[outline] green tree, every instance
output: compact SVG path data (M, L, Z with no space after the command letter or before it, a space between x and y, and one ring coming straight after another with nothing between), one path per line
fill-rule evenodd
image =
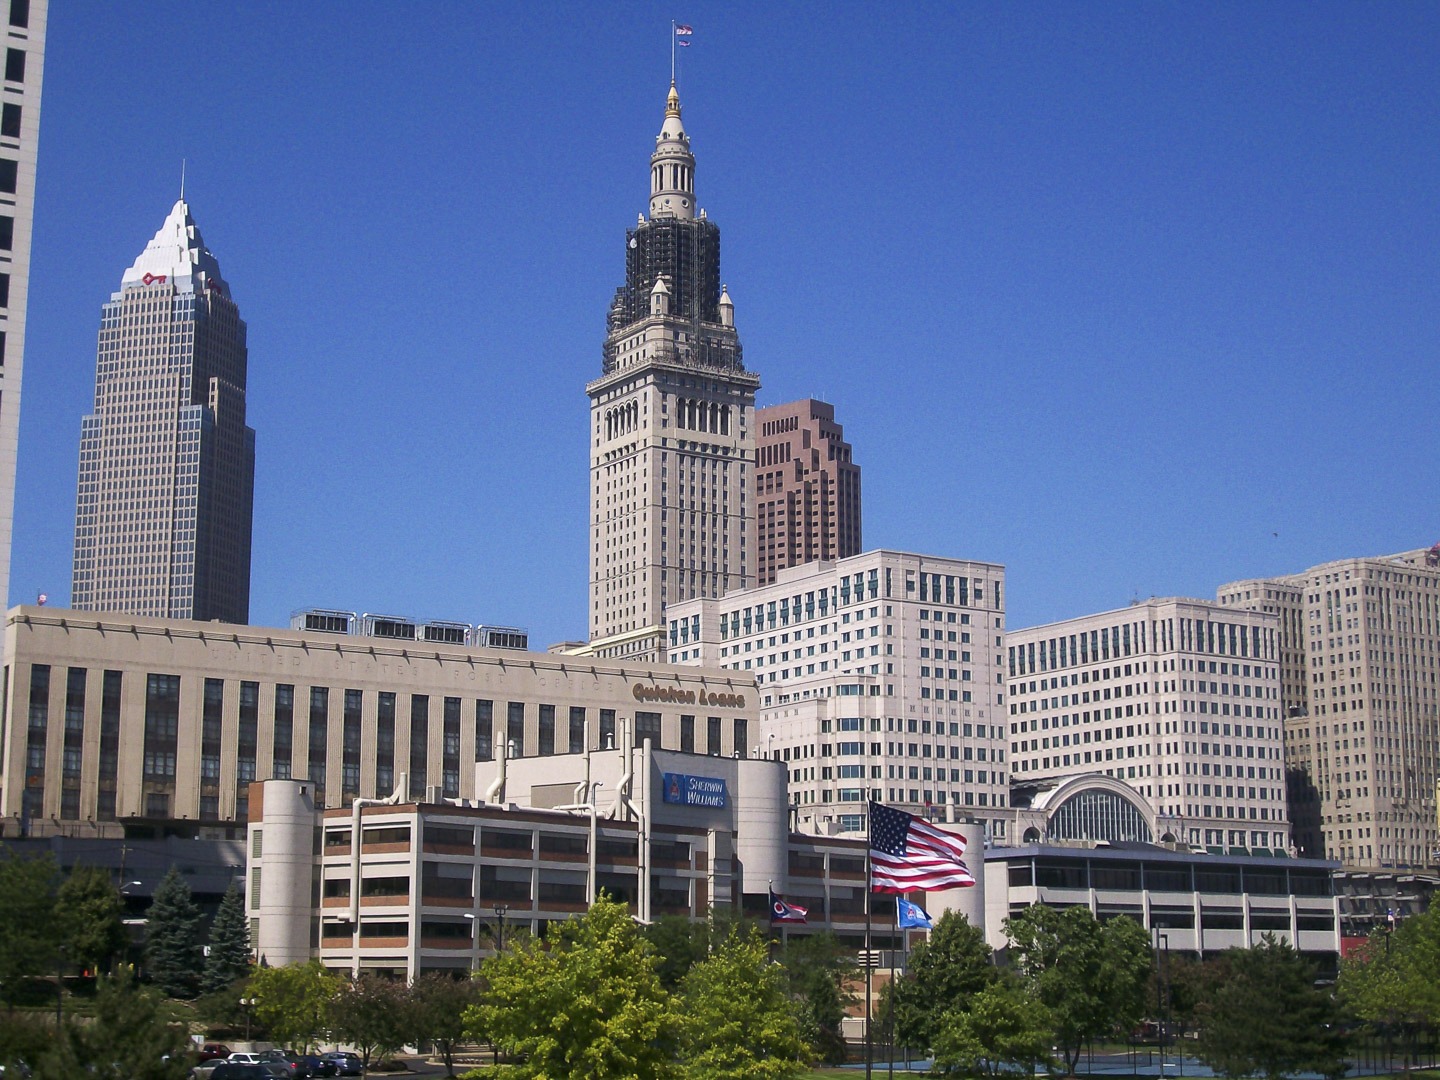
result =
M515 1068L519 1076L564 1080L605 1080L626 1077L660 1078L670 1075L679 1016L656 974L656 957L637 931L625 906L602 897L582 916L555 927L547 941L519 938L504 954L486 959L481 971L490 986L483 1005L466 1011L467 1028L487 1033L498 1047L523 1059Z
M0 852L0 963L0 992L13 1010L16 990L24 979L54 971L60 939L55 910L57 870L49 854L36 858L28 858Z
M1016 959L1016 968L1029 989L1051 1012L1056 1041L1068 1073L1073 1074L1086 1039L1133 1027L1144 1015L1146 989L1152 964L1148 936L1140 924L1125 916L1101 923L1083 906L1060 910L1035 904L1004 922Z
M815 1058L827 1064L843 1063L846 1051L841 1024L853 999L847 988L854 980L857 970L851 953L830 932L812 935L791 936L780 954L790 993L797 1006L802 1035Z
M1314 967L1291 946L1268 935L1254 948L1226 952L1227 975L1217 988L1211 1003L1201 1008L1201 1029L1196 1055L1223 1077L1262 1077L1275 1080L1301 1072L1315 1072L1328 1077L1342 1076L1345 1066L1337 1005L1331 994L1314 986Z
M683 1014L678 1059L687 1080L793 1080L804 1072L808 1053L782 971L768 961L768 943L755 927L744 933L734 929L708 957L693 967L684 980L681 1010Z
M1029 995L1016 979L994 980L968 997L965 1005L948 1010L939 1017L934 1040L935 1066L938 1072L948 1075L997 1077L1011 1072L1016 1065L1025 1076L1034 1075L1037 1063L1052 1064L1049 1051L1054 1021L1049 1011L1041 1002Z
M156 889L147 915L145 957L147 971L156 986L170 997L193 998L198 990L203 960L199 933L200 913L193 901L190 887L173 865Z
M335 1040L355 1046L367 1069L373 1059L379 1061L404 1045L411 1033L410 1001L406 984L369 973L363 973L354 979L341 981L329 1001L328 1028Z
M39 1061L35 1073L37 1080L70 1080L78 1076L100 1080L182 1080L190 1064L184 1052L189 1042L183 1027L171 1024L162 1015L159 995L138 986L130 969L124 968L115 976L99 980L92 1022L69 1021L50 1053Z
M232 884L223 897L210 929L208 954L206 958L201 987L205 994L221 992L249 974L252 960L249 926L242 896Z
M263 967L255 969L248 983L249 994L256 999L254 1016L278 1043L309 1048L327 1027L330 1015L330 1003L342 985L342 978L328 971L316 960L273 968Z
M124 953L130 941L123 922L123 901L119 891L105 871L97 867L79 865L74 868L58 889L56 900L56 914L71 962L94 973L108 971L114 959Z
M905 976L896 983L891 998L897 1039L900 1045L922 1049L932 1047L943 1015L948 1010L967 1001L994 981L997 972L991 962L991 947L986 943L983 929L972 925L962 914L947 911L935 922L928 941L916 945L911 952Z
M456 978L444 972L430 972L417 978L410 987L410 1025L412 1036L407 1042L427 1042L432 1043L446 1066L446 1076L454 1076L453 1056L456 1047L468 1037L465 1021L465 1011L480 1001L480 984L473 978Z
M1378 928L1356 952L1342 962L1337 987L1342 1001L1355 1016L1390 1040L1398 1033L1402 1037L1408 1067L1413 1046L1413 1036L1418 1029L1440 1023L1440 982L1434 975L1440 968L1440 907L1432 907L1429 911L1403 920L1393 932Z

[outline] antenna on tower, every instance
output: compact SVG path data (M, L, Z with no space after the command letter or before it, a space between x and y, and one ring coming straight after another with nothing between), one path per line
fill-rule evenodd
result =
M183 203L185 196L186 163L186 159L182 157L182 172L180 190L180 199Z

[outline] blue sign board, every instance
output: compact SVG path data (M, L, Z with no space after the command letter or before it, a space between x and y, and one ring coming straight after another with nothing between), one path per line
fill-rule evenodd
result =
M724 779L720 778L663 773L662 797L664 802L681 805L723 808L727 805L727 787Z

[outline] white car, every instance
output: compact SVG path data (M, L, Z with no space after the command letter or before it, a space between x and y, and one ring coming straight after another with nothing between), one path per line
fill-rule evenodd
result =
M230 1054L226 1060L237 1063L250 1064L261 1064L263 1061L261 1054L250 1052L235 1052Z

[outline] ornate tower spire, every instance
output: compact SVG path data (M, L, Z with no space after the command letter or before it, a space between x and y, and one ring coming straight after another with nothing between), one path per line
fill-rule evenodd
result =
M650 217L672 217L692 220L695 209L694 182L694 159L682 121L680 100L676 86L672 81L667 99L664 122L660 133L656 138L656 147L651 159L651 186Z

